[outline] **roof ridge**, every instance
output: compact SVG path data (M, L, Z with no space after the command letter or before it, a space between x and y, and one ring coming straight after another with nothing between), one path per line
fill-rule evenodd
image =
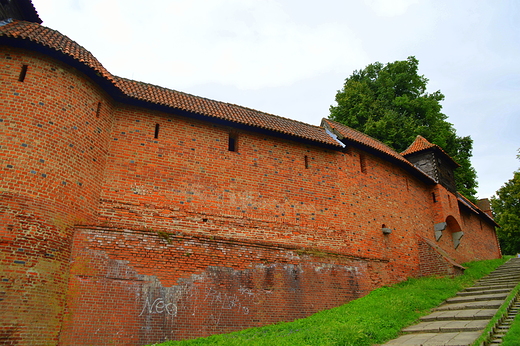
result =
M382 142L360 131L331 119L323 118L322 121L328 122L330 126L338 125L337 130L342 136L350 141L358 143L364 146L369 147L385 155L401 162L411 169L418 173L421 177L426 179L429 181L434 181L427 174L413 165L409 160L389 146Z
M468 207L479 214L484 215L488 220L492 221L495 225L499 226L496 222L493 217L484 212L481 208L474 203L461 193L457 191L456 194L457 199L463 203Z
M372 140L386 147L392 151L396 154L400 156L404 159L405 159L404 156L388 145L381 141L360 131L349 126L338 122L334 120L327 118L323 118L322 120L330 121L345 127L347 127L352 131L354 131L361 135L371 139Z
M68 37L58 31L33 22L17 21L0 27L0 37L8 38L30 42L35 45L34 50L39 51L39 47L44 47L69 57L86 68L83 72L95 79L98 77L109 82L114 89L106 89L114 98L120 93L125 96L151 104L161 105L170 108L210 117L270 131L334 147L341 147L339 143L326 133L322 127L296 120L256 110L246 107L226 102L213 100L160 86L113 75L99 62L91 52Z
M289 118L285 117L275 114L262 111L241 105L224 101L216 100L212 99L202 96L196 95L189 93L151 83L139 81L124 77L113 75L114 79L119 79L124 81L137 83L142 85L155 87L163 90L168 91L179 93L187 96L205 100L235 107L269 116L274 117L293 122L303 124L301 125L309 126L317 128L323 128L319 125L315 125L306 123L302 121Z
M1 27L0 36L4 36L14 38L19 38L23 40L28 40L42 45L63 53L64 54L78 61L83 63L89 67L100 73L109 80L113 81L114 77L89 50L72 39L59 31L40 24L39 23L16 19L9 23L8 23ZM49 38L54 35L59 38L60 43L65 42L68 44L66 47L54 45L44 41L51 39ZM86 56L83 57L75 55L76 49ZM18 26L25 26L26 30L25 32ZM37 37L38 33L45 37Z
M430 149L438 150L450 160L452 161L455 166L460 166L442 147L436 144L431 142L427 139L421 135L417 135L416 138L409 147L400 153L403 157L409 155L424 151Z
M429 148L435 146L435 144L434 144L429 141L424 137L422 135L418 134L413 142L403 151L400 154L404 156L404 155L408 154L407 152L412 150L411 148L415 145L419 143L420 140L422 143L426 142L427 146L429 143L429 146L422 148L419 150L415 150L417 151L426 150L424 149Z

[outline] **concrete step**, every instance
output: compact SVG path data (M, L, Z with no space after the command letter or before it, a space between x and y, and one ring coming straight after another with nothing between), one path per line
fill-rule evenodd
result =
M490 274L482 278L492 277L507 276L516 276L520 275L520 270L516 269L517 270L506 269L502 271L497 271Z
M488 278L480 280L479 280L475 283L491 283L495 282L495 283L514 282L520 282L520 278L518 277L495 277L491 278Z
M396 339L390 341L383 346L422 345L426 346L441 345L469 345L480 336L480 331L475 332L463 332L441 333L421 333L404 335Z
M488 320L492 318L496 313L499 309L470 309L466 310L454 310L436 311L426 316L421 317L420 320L424 322L429 321L439 321L462 320Z
M513 288L520 283L520 258L511 260L486 277L480 280L472 287L467 288L445 302L440 306L434 309L430 315L421 317L421 322L416 325L405 328L401 331L409 333L387 343L383 346L396 346L411 345L436 346L440 345L449 346L471 345L482 333L484 329L497 312ZM500 345L503 336L507 331L516 313L520 313L520 302L514 304L511 308L506 319L496 330L494 338L489 344L493 345Z
M505 293L509 294L510 293L512 289L510 288L497 288L495 289L486 289L478 290L466 291L462 291L457 293L457 296L480 295L483 294L494 294Z
M434 311L457 310L480 309L498 309L505 300L491 300L489 301L474 301L470 302L458 303L444 304L434 309Z
M511 288L511 289L517 286L518 284L518 282L505 282L501 283L491 282L489 283L479 283L475 284L472 288L475 290L485 288L483 287L503 288Z
M507 282L518 282L520 281L520 277L490 277L492 278L488 278L482 279L477 281L477 283L485 283L494 282L498 283Z
M457 296L446 300L447 303L459 303L475 301L476 301L499 300L507 298L508 294L509 293L497 293L493 294L483 294L479 295Z
M487 281L494 280L519 280L520 278L520 276L518 275L502 275L498 276L489 276L478 280L477 282Z
M419 324L405 328L401 331L412 333L436 333L443 332L447 333L452 332L463 332L478 331L482 330L487 326L488 322L487 320L458 320L456 321L440 321L420 322Z
M465 288L462 292L466 292L485 291L502 289L512 290L516 285L511 287L502 285L490 285L486 286L474 286Z
M517 268L510 267L512 268L506 268L498 269L491 273L486 276L501 275L512 275L519 274L520 272L520 268L516 267Z

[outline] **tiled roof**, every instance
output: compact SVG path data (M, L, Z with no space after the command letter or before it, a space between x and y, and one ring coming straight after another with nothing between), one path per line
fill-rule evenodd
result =
M480 209L473 203L464 196L458 193L457 194L457 198L459 202L463 204L474 212L478 214L478 213Z
M112 76L90 52L66 36L55 30L50 29L33 22L21 21L15 21L0 27L0 36L30 41L53 49L71 57L89 67L102 76L107 79L112 80Z
M458 193L457 194L457 200L462 204L477 214L481 215L489 221L493 223L494 225L499 226L494 219L477 206L464 196L462 194Z
M142 83L118 77L115 77L116 85L126 95L136 99L145 101L207 116L237 123L269 130L339 147L341 146L320 127L266 113L240 106L208 99L169 89L149 84Z
M443 154L456 166L461 166L452 158L439 146L430 142L425 138L420 135L418 135L415 140L406 150L401 153L402 156L410 155L416 153L429 149L439 150Z
M0 36L30 41L39 45L48 47L70 57L93 70L96 74L109 81L118 91L131 98L151 103L198 114L284 134L337 147L342 147L320 127L235 105L208 99L145 83L130 80L112 75L101 64L89 51L59 32L40 25L36 23L21 21L15 21L0 27Z
M328 119L322 119L322 126L329 127L341 140L346 139L363 145L369 147L394 158L407 164L408 165L413 166L408 160L385 144L361 132L339 123Z
M437 146L433 144L420 135L418 135L415 140L406 150L401 153L402 156L418 152L424 150L436 147Z

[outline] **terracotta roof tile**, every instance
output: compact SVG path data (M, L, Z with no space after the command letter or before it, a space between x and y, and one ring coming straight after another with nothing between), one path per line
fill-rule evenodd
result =
M404 151L400 154L403 156L409 155L429 149L433 149L438 150L443 154L456 166L461 166L450 156L439 146L435 144L433 144L426 139L420 135L418 135L413 143Z
M415 140L406 150L401 153L403 156L417 152L435 147L437 146L433 144L420 135L418 135Z
M31 0L3 0L0 6L3 7L0 15L3 19L1 21L5 23L9 22L13 20L24 20L41 24L42 21L37 12Z
M322 119L322 126L327 126L331 128L335 134L336 134L342 139L346 139L366 146L376 150L394 158L407 164L413 166L408 160L385 144L361 132L340 123L333 121L329 119Z
M153 85L134 81L118 77L114 77L117 86L127 96L137 99L211 117L260 128L336 146L340 146L337 142L325 132L323 128L270 114L265 113L237 105L216 101Z
M324 118L322 121L322 126L330 129L333 133L337 135L340 140L345 140L357 143L377 151L402 163L410 170L414 172L422 178L433 183L433 179L416 167L403 156L382 142L367 135L359 131L337 122Z
M28 40L41 45L60 51L64 54L69 56L93 69L107 79L111 80L112 76L91 53L81 46L67 37L56 31L32 22L20 21L15 21L0 27L0 36L2 36L24 40Z
M486 213L476 205L460 193L457 193L457 200L468 208L477 214L479 214L488 219L488 221L492 222L494 225L499 226L493 218Z
M0 36L26 40L48 47L69 56L92 69L98 74L110 82L126 96L147 102L237 123L255 127L338 147L341 146L320 127L262 112L232 104L212 100L149 84L114 76L104 68L98 60L87 50L59 32L40 25L36 23L21 21L15 21L0 27Z

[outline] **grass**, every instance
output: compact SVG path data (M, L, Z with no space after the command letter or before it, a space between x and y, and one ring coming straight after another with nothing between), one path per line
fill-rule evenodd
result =
M383 343L398 336L401 329L414 323L421 316L428 314L431 308L435 307L465 287L472 285L474 281L486 275L508 259L502 259L465 263L467 269L464 274L456 278L436 277L428 277L408 280L390 287L383 287L373 291L366 296L339 307L323 311L304 319L249 329L228 334L214 335L209 337L190 340L174 341L158 344L162 346L221 345L320 345L367 346Z
M503 339L502 346L518 346L520 338L520 314L518 314L515 318L513 323L510 328L508 332Z
M515 299L517 294L520 289L520 285L517 285L510 293L504 302L495 315L490 321L487 326L482 333L482 335L471 345L476 346L480 345L485 341L489 341L487 337L498 322L502 318L508 313L508 307L513 299ZM518 346L518 342L514 345ZM519 322L513 322L517 324Z

